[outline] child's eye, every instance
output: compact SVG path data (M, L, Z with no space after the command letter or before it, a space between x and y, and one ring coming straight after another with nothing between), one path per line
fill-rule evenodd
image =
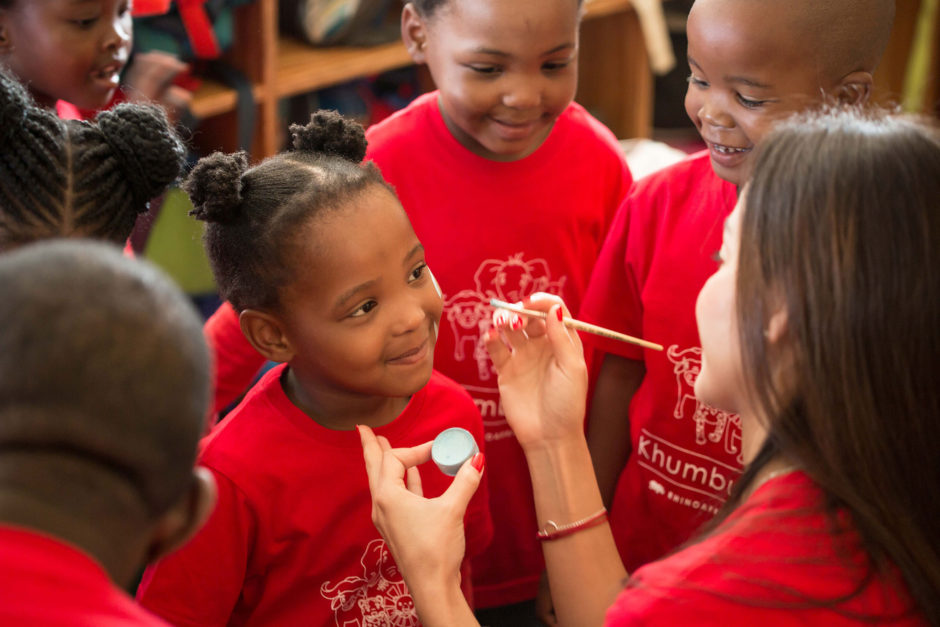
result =
M98 19L97 17L92 17L94 18L76 19L70 20L71 23L82 29L88 29L92 27L96 23Z
M349 317L360 317L367 314L377 306L377 302L373 300L369 300L364 303L351 313Z
M687 82L696 86L700 88L707 88L709 84L705 81L696 77L694 74L690 74L687 79Z
M737 94L737 99L744 107L749 108L758 108L767 103L763 100L755 100L747 98L740 94Z
M409 276L409 282L413 282L421 279L424 275L427 268L427 264L422 262L412 270Z
M550 72L556 72L562 70L566 68L571 64L571 60L562 61L548 62L542 65L543 70Z
M477 73L482 75L489 76L498 74L501 70L500 66L486 65L467 65L468 68Z

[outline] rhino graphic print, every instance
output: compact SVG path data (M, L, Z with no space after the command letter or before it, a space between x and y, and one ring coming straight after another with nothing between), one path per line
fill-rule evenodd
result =
M708 441L713 443L724 442L724 449L729 454L736 455L738 463L743 463L741 444L741 430L740 417L735 414L715 409L696 399L694 395L694 387L695 381L701 370L701 348L695 347L682 350L675 344L667 348L667 356L672 364L678 387L677 402L673 414L676 419L681 419L686 414L688 406L692 403L693 411L692 417L695 424L696 444L703 445Z

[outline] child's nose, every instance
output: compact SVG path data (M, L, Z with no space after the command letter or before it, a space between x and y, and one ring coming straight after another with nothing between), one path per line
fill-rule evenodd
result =
M416 295L403 298L398 308L394 330L395 334L402 334L410 332L426 324L427 316L424 300Z
M119 49L126 46L130 43L132 35L130 20L116 18L111 21L105 36L104 43L106 49Z
M701 119L710 126L721 128L729 128L735 125L732 117L727 113L727 109L713 98L705 98L699 113Z
M526 78L519 78L513 82L504 94L503 98L503 102L505 106L517 109L533 108L539 105L541 101L542 92L540 82L537 80Z

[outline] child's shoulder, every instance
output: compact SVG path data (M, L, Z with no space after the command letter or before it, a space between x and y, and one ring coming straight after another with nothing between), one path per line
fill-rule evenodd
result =
M636 180L630 193L630 197L633 203L651 201L683 203L697 199L704 202L712 202L712 199L718 199L722 202L736 197L736 189L734 185L725 181L716 175L711 165L707 150L692 154L678 162Z
M466 405L468 403L475 408L475 405L472 397L466 389L454 380L440 372L434 369L426 386L427 393L429 397L436 401L441 400L458 403Z
M436 110L437 91L421 95L403 108L393 113L383 120L370 126L366 131L366 137L369 144L385 143L394 138L400 138L407 139L409 135L428 126L429 118Z

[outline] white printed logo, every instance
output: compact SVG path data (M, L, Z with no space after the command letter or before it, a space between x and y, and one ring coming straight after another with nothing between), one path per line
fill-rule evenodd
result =
M735 455L738 462L743 464L743 454L741 446L741 424L739 415L715 409L697 400L694 395L695 380L701 371L701 348L696 347L680 350L676 344L667 348L667 355L673 367L678 387L677 401L674 411L674 418L681 419L686 413L687 403L694 403L693 420L695 424L696 443L700 445L706 444L706 440L717 443L723 440L725 452L731 455Z
M350 576L335 584L328 581L322 584L320 590L322 596L331 602L336 627L376 627L381 626L404 627L417 627L419 623L413 600L408 592L402 576L394 562L383 540L377 539L369 543L361 559L363 570L362 576Z
M449 325L454 338L454 360L463 361L469 356L476 361L479 380L489 381L495 373L485 349L486 334L491 325L489 300L495 298L509 302L517 302L537 292L545 292L562 296L566 276L553 282L547 262L543 259L524 261L521 251L505 260L487 259L480 265L474 276L475 289L462 290L444 300L446 321Z

